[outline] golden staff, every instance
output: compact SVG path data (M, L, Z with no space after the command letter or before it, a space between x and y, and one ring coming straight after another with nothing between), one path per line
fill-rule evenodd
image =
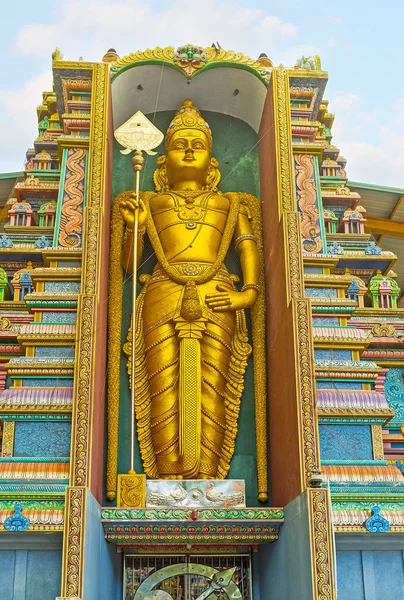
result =
M143 151L150 155L158 154L152 150L157 147L163 140L164 134L154 126L151 122L141 111L137 111L134 115L121 126L115 130L114 137L126 149L119 151L123 154L128 154L134 152L132 160L133 169L136 174L136 183L135 187L137 204L134 213L133 252L132 309L132 352L131 375L131 400L130 423L130 468L129 473L134 473L135 416L135 372L136 368L135 361L136 327L136 302L137 294L136 283L137 261L137 245L139 212L140 192L140 174L144 165Z

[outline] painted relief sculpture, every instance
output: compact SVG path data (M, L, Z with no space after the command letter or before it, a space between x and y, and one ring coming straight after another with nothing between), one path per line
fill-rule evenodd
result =
M188 479L197 478L226 478L233 454L247 359L251 353L244 310L253 307L253 349L264 353L262 296L263 278L260 262L261 242L261 222L259 201L254 197L243 193L221 193L216 190L220 179L217 161L211 157L212 135L209 126L190 100L186 100L169 126L166 138L166 154L158 159L159 168L154 173L155 192L142 192L139 204L133 191L124 192L115 199L112 230L111 284L115 293L122 298L122 272L133 273L133 234L135 209L139 210L139 224L137 260L140 265L144 235L148 236L158 262L152 273L141 277L142 288L136 303L135 406L138 440L145 473L150 478ZM120 332L110 337L110 359L109 462L111 490L116 471L113 461L114 402L111 398L119 387L114 381ZM243 280L238 287L238 277L228 272L224 262L232 241L239 256ZM265 363L257 358L254 365L255 397L265 398ZM130 330L124 350L128 357L128 371L131 372L132 334ZM261 436L260 450L265 461L265 436ZM117 314L115 305L109 312L116 324ZM265 400L261 414L256 414L256 420L265 418ZM260 499L264 501L266 489L261 489Z

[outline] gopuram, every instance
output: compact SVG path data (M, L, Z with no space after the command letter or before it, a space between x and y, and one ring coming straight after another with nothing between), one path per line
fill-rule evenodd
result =
M347 180L346 161L333 141L333 120L324 96L328 75L317 56L300 58L292 68L276 67L264 53L256 61L237 52L188 45L135 52L122 58L111 48L98 63L66 61L57 49L52 57L53 89L45 92L37 109L38 135L27 154L24 172L0 174L0 600L388 600L404 598L404 189L395 189Z

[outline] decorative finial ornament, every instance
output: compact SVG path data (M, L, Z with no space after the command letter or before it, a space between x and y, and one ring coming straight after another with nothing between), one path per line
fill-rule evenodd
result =
M191 44L187 44L178 48L173 56L174 64L183 69L188 76L192 76L196 71L204 67L207 61L206 53L202 47Z
M368 531L372 533L380 533L387 532L390 528L390 524L388 520L380 515L380 508L378 505L374 505L371 510L372 510L372 516L365 521L365 526Z
M313 465L310 476L309 481L309 486L313 488L321 488L322 486L323 480L322 475L320 469L317 465Z
M139 110L122 125L114 131L114 138L126 149L120 152L126 155L133 151L145 152L149 155L153 155L158 154L152 150L158 146L162 141L164 137L163 133L153 125L149 119Z
M55 50L52 54L52 62L55 62L63 60L63 55L58 47L57 46Z
M7 531L24 531L28 529L30 525L30 521L26 517L21 514L23 508L21 503L16 503L14 507L14 514L8 517L4 522L4 526Z
M119 59L119 56L114 48L109 48L107 52L105 54L102 59L102 62L112 62Z
M212 148L212 133L209 125L201 115L198 109L194 105L192 100L186 98L168 127L166 138L166 147L167 147L172 136L175 132L181 129L197 129L204 132L208 138L210 149Z

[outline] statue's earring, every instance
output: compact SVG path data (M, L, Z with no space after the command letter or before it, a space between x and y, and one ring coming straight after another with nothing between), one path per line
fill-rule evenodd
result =
M155 185L156 192L163 192L169 190L169 184L167 176L166 168L165 164L166 160L166 156L162 154L157 160L157 164L162 165L157 169L156 169L153 176L153 180Z
M206 189L212 191L217 191L217 187L219 183L220 179L220 173L217 167L219 163L216 159L212 157L211 159L205 186Z

